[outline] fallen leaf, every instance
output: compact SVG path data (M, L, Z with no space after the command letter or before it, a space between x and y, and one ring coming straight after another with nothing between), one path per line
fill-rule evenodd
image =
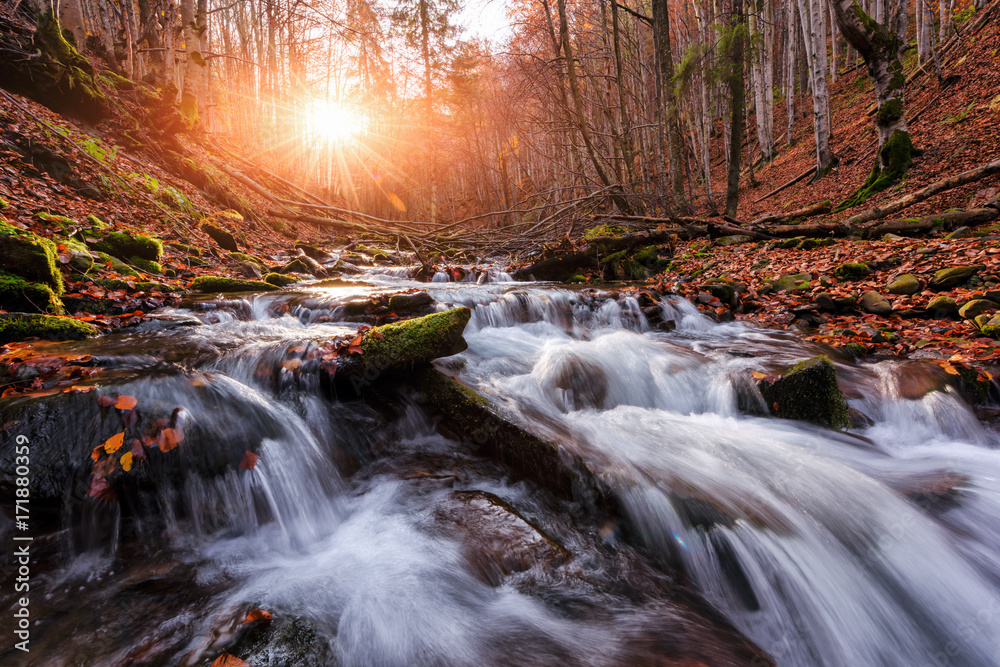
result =
M140 461L146 459L146 455L144 443L137 439L133 441L130 450L134 460L138 460Z
M751 373L754 378L759 380L764 378L767 377L767 374L756 371L752 371Z
M243 623L248 623L268 620L272 620L272 616L270 612L263 609L257 608L249 612Z
M106 452L110 454L114 453L123 446L124 431L117 434L108 439L103 445Z
M181 429L171 428L164 428L161 432L158 438L158 443L159 449L163 452L169 452L176 448L183 439L183 433Z
M104 449L104 444L99 445L93 449L91 454L91 458L95 463L99 460L101 453Z
M109 407L115 405L118 399L118 396L101 396L97 398L97 402L100 407Z
M133 456L131 452L126 452L120 459L121 467L125 472L129 472L131 469L133 460Z
M134 408L137 404L137 400L135 397L124 395L120 395L114 407L118 409L126 410L130 410Z
M211 667L250 667L249 663L246 662L227 653L225 653L220 656L212 663Z
M100 500L113 500L117 498L117 494L104 477L96 477L95 475L92 479L89 495L94 498Z
M246 450L244 455L240 463L239 467L244 470L248 471L253 469L256 465L258 460L258 456L254 453Z
M299 369L301 365L301 359L297 358L293 358L284 362L281 366L286 370L291 371Z

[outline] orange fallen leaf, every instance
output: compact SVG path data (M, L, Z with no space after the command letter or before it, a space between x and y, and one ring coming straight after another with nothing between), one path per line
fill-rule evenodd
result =
M751 373L754 378L759 380L764 378L767 377L767 374L756 371L752 371Z
M120 459L121 467L125 472L129 472L131 469L133 461L133 456L131 452L126 452Z
M99 445L93 449L91 455L91 459L96 463L100 457L101 452L105 449L103 444Z
M244 470L248 471L253 469L256 465L258 460L258 456L254 453L246 450L244 455L240 463L239 467Z
M106 452L110 454L114 453L123 446L124 431L113 436L106 441L103 446Z
M159 449L163 452L168 452L176 448L183 439L183 433L181 429L171 428L164 428L161 432L158 438L158 443Z
M126 410L130 410L134 408L137 404L137 400L135 397L124 395L120 395L114 407L118 409Z
M87 393L96 390L96 386L73 386L63 389L64 393L71 393L69 392L78 393Z
M247 623L268 620L272 620L272 616L270 612L263 609L258 608L250 611L242 623Z
M293 358L284 362L281 366L286 370L291 371L299 369L301 365L301 359L297 358Z
M211 667L250 667L249 663L246 662L227 653L225 653L220 656L212 663Z

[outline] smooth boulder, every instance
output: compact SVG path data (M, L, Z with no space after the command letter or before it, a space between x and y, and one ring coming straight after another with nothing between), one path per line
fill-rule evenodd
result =
M821 355L796 363L789 372L773 380L765 378L758 386L770 409L779 417L809 422L835 429L851 427L851 421L846 401L837 381L837 375L834 366L826 356Z

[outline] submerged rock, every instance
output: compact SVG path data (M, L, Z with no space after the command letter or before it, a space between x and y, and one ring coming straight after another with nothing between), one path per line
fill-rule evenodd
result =
M828 358L822 355L798 362L788 373L774 380L765 379L760 382L759 387L763 396L774 413L783 418L812 422L819 425L837 429L851 427L851 421L847 405L837 381L836 370Z

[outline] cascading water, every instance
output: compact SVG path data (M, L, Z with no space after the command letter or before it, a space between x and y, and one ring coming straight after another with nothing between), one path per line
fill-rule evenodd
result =
M938 372L919 364L887 362L859 366L834 356L850 404L868 425L843 433L747 413L760 400L744 378L823 351L788 334L712 322L684 300L661 301L662 319L676 323L671 332L652 326L635 299L614 293L510 283L499 272L482 282L409 283L397 276L369 275L369 284L191 303L141 330L69 347L99 356L116 390L136 396L141 406L183 407L189 424L224 451L230 439L257 439L259 462L251 473L193 474L148 496L120 542L82 543L58 532L50 539L51 570L37 580L38 659L0 653L3 664L206 664L240 633L237 617L252 604L300 621L295 639L262 652L277 664L647 664L751 664L738 647L706 658L705 646L738 646L737 636L696 605L679 614L674 582L687 582L736 628L782 665L1000 665L1000 436L980 423ZM587 523L587 511L476 456L475 449L444 438L405 389L382 404L330 402L314 381L282 366L290 349L356 331L343 321L354 300L403 287L425 288L441 309L463 304L474 310L465 334L469 350L438 363L501 406L526 428L570 447L618 497L628 525L596 528ZM491 536L512 533L500 573L485 567ZM51 436L78 438L81 428L67 417ZM621 539L626 533L643 546L638 552ZM87 613L70 612L85 595Z

